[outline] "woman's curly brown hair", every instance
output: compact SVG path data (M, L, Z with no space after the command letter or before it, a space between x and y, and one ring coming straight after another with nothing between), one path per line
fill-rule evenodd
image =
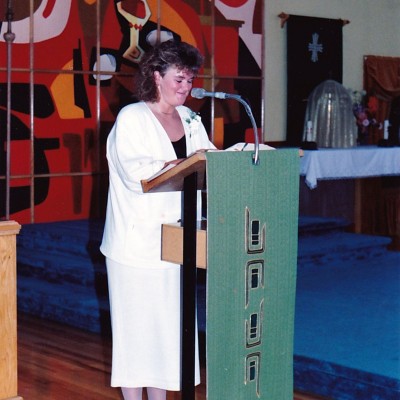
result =
M139 99L143 101L154 102L158 101L158 92L153 72L158 71L162 77L164 76L169 67L174 67L181 71L187 71L196 76L204 61L203 57L197 48L187 43L173 40L169 40L158 45L145 54L140 64L140 73L137 82L137 95Z

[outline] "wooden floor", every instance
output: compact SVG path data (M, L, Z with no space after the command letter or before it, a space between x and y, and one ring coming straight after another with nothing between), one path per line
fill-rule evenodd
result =
M18 395L27 400L122 400L119 390L109 386L111 365L111 344L109 335L102 336L26 315L20 314L18 318ZM196 400L206 400L206 388L204 383L196 388ZM315 400L320 398L294 393L294 400ZM181 400L180 393L169 392L167 400ZM201 368L202 382L205 382L205 369Z

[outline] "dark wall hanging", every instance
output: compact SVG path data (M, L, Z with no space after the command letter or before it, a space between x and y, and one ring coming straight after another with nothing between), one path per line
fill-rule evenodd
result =
M349 22L339 19L331 19L280 14L282 27L286 24L287 34L287 128L286 139L289 146L300 146L302 139L304 120L308 97L314 88L320 83L329 79L342 83L343 47L342 27Z

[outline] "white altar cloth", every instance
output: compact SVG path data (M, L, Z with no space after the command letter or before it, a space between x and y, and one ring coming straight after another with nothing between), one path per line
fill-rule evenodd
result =
M317 188L317 180L348 179L395 175L400 175L400 147L386 147L365 146L361 147L340 149L338 148L333 149L305 150L302 158L301 156L300 175L305 176L305 182L310 189Z

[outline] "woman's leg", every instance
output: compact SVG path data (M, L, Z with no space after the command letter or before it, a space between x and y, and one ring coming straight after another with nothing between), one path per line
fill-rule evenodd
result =
M147 388L147 390L148 400L166 400L166 390L162 389L154 388Z
M124 400L142 400L142 388L128 388L122 387L121 389L123 394Z

